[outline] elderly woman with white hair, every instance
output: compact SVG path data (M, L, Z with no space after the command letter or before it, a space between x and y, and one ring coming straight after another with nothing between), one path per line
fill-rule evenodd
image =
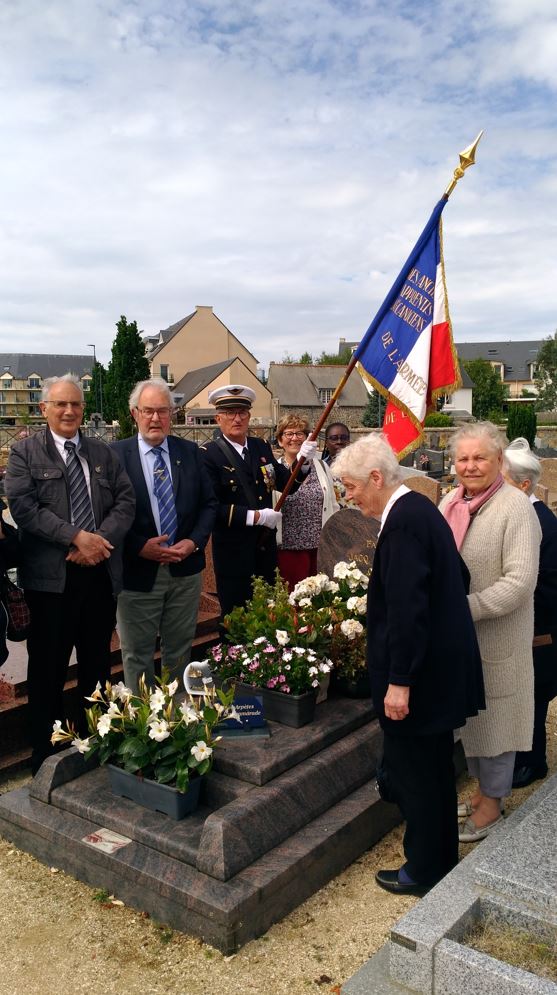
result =
M549 701L557 694L557 519L554 513L541 501L533 493L541 473L541 464L532 452L526 439L518 438L505 450L503 472L508 483L523 491L532 503L541 527L542 535L538 576L534 597L534 628L533 651L534 673L534 726L531 750L517 752L514 767L513 788L521 788L546 776L548 771L546 755L546 721Z
M488 421L465 425L456 432L450 444L459 486L442 500L440 509L451 527L458 548L471 574L469 602L481 652L487 707L485 711L471 720L461 734L469 772L480 784L470 802L459 805L459 813L465 820L459 835L460 842L474 842L484 838L501 821L504 798L511 793L516 750L530 750L533 727L534 691L532 643L534 621L533 596L537 578L541 531L532 505L517 489L505 483L502 475L503 449L498 428Z
M332 469L364 516L382 519L368 591L367 620L368 641L367 652L372 695L384 736L383 765L389 785L389 799L397 802L405 819L404 853L407 861L397 870L380 870L376 875L377 884L394 893L423 894L454 867L458 860L457 801L453 760L453 732L484 705L481 662L467 597L468 576L447 525L432 502L404 485L398 462L386 439L374 433L341 450Z

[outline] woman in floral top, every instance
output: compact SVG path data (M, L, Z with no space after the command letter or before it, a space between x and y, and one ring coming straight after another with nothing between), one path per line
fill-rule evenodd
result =
M282 527L277 536L279 571L291 590L301 580L317 572L317 548L324 523L338 508L331 472L321 460L317 459L310 462L303 484L295 493L288 496L282 508ZM277 427L276 435L278 443L284 451L282 462L291 466L310 430L308 421L300 415L292 414L283 417Z

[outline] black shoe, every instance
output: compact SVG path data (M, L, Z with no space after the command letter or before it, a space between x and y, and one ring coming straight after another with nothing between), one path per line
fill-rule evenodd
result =
M375 878L377 884L384 889L395 894L402 894L415 895L420 897L428 892L434 885L433 883L425 885L416 883L409 883L405 884L399 882L399 872L396 868L395 870L380 870L376 873Z
M547 775L548 771L547 765L539 766L534 766L524 765L515 769L513 777L512 788L523 788L538 780L544 779Z

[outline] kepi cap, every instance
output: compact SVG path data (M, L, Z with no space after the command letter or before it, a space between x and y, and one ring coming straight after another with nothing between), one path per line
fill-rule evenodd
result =
M225 410L228 408L238 407L250 409L256 398L256 394L253 389L243 385L228 385L210 391L208 397L209 403L215 406L219 410Z

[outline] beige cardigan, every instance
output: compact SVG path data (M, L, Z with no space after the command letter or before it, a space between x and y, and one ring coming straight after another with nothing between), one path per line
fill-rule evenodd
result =
M529 499L517 488L504 484L476 513L463 542L461 554L471 574L469 601L482 657L487 709L469 720L461 733L466 756L488 757L515 750L528 751L532 745L534 689L532 647L534 622L533 595L537 580L541 531L537 516ZM441 512L457 496L455 491L445 497L440 504Z

